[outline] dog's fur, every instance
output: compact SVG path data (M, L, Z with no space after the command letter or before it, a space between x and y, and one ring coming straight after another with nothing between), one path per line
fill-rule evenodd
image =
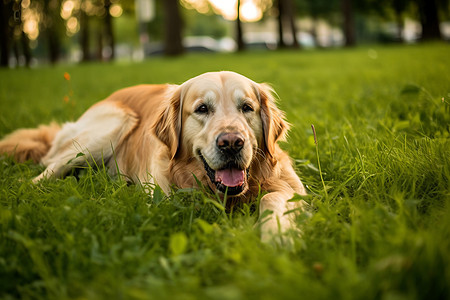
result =
M267 192L260 201L260 213L269 210L274 211L261 225L263 240L267 240L273 233L286 230L292 227L294 214L284 214L302 206L302 202L289 202L295 193L305 195L305 190L287 154L278 146L277 141L284 139L288 126L281 111L276 107L272 91L266 84L258 84L243 76L232 72L204 73L180 85L141 85L120 90L88 109L77 121L60 126L54 124L33 129L21 129L5 137L0 143L0 153L12 154L19 162L31 159L46 166L45 171L35 178L35 182L43 178L64 176L71 168L86 165L89 161L106 162L110 172L119 172L134 181L158 184L168 195L173 187L197 187L196 179L220 194L226 193L236 201L249 201L257 195L260 189Z

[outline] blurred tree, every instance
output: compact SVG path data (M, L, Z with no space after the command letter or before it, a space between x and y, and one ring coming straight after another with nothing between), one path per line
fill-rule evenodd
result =
M31 63L32 56L29 39L27 35L24 31L23 13L23 9L24 5L22 4L22 0L14 1L13 6L13 12L14 16L13 21L13 50L18 65L21 61L20 48L22 49L22 53L24 60L25 66L29 67Z
M440 22L439 20L438 5L436 0L416 0L419 10L419 18L422 28L422 40L441 39Z
M23 6L27 6L29 3L22 6L22 0L1 0L0 10L0 15L2 19L0 23L1 27L0 32L1 44L1 66L6 68L9 64L11 50L15 57L17 65L22 61L22 56L25 65L30 67L32 56L29 39L24 30L24 25L22 13L23 13Z
M275 5L277 9L277 15L278 35L278 48L282 48L281 49L286 47L286 43L284 39L284 31L283 20L285 15L285 11L286 9L283 0L275 0Z
M182 19L180 13L178 0L163 0L164 20L164 26L165 30L164 38L165 54L171 56L179 55L183 53L184 49L182 43Z
M245 45L243 37L242 25L241 18L240 10L241 6L241 1L239 0L237 0L237 6L236 29L236 37L237 51L241 51L245 50Z
M104 7L105 11L104 22L104 39L110 51L110 52L109 56L105 57L106 60L113 60L115 57L115 40L113 28L113 22L112 20L113 18L111 14L111 9L112 5L111 0L104 0Z
M357 22L357 33L359 38L371 41L384 42L403 41L404 18L408 13L412 18L414 14L412 8L413 0L362 0L354 2L354 9L358 15ZM372 28L374 22L378 25L386 21L390 22L393 21L396 27L396 32L394 37L389 33L384 32L379 26L368 31L368 24L372 24Z
M53 65L60 59L61 53L61 39L62 31L64 28L64 24L62 19L60 15L61 5L61 0L43 0L43 14L41 18L43 25L43 33L46 37L47 43L47 48L49 60Z
M356 42L355 31L354 10L353 5L353 0L341 0L341 8L343 23L343 28L342 28L345 39L345 43L343 44L347 47L350 47L355 46Z
M295 21L296 13L296 7L294 4L293 0L276 0L274 4L277 10L278 39L278 48L284 48L288 46L285 40L285 28L286 24L288 24L292 39L292 43L290 46L294 48L299 48L299 44L297 38L297 29Z
M30 46L30 41L26 33L22 30L21 34L20 32L20 37L16 44L15 49L17 61L20 62L20 58L19 51L16 50L19 48L19 44L21 45L23 53L23 56L25 60L25 65L26 67L30 67L32 58L32 52Z
M292 47L295 48L299 48L300 46L297 37L296 15L296 8L294 3L293 0L285 0L286 14L286 16L288 20L291 32L292 38Z
M392 6L394 12L394 16L397 28L397 37L399 41L403 42L404 21L404 14L411 2L411 0L391 0L391 8Z
M338 10L339 10L339 0L296 0L296 4L298 8L299 15L309 17L311 18L311 28L310 32L315 44L320 46L318 40L317 24L320 19L326 20L330 23L333 23Z
M13 16L13 0L0 0L0 32L0 67L8 67L9 63L10 55L10 50L11 42L10 44L11 36L11 29L9 24L12 20Z
M82 52L82 61L85 62L93 59L104 60L111 60L115 58L115 37L113 23L114 16L111 11L115 11L116 16L120 16L122 14L123 10L118 1L104 0L79 0L79 8L73 9L70 15L66 16L68 29L75 26L69 24L70 20L74 18L77 20L72 24L77 24L79 27L79 41ZM94 41L96 47L94 52L91 46ZM72 32L73 35L78 30ZM128 5L127 9L132 6Z
M145 30L146 36L148 40L148 24L151 20L145 20L141 19L136 15L135 10L135 6L128 5L131 1L125 1L120 3L122 6L123 12L121 16L114 18L114 37L117 42L124 43L131 46L131 45L136 46L140 45L139 35Z
M130 18L132 13L134 16L133 20L124 20L124 17L118 18L119 25L116 27L120 29L118 32L118 39L129 44L133 44L129 42L133 35L128 31L125 38L123 34L128 26L133 26L134 20L137 22L138 34L138 39L141 53L144 57L146 53L151 53L150 38L152 32L150 25L155 18L156 17L161 18L158 13L160 10L156 9L156 2L153 0L134 0L130 6L130 1L121 4L125 12L126 19ZM163 26L156 26L159 28ZM158 22L159 25L162 22Z
M234 24L234 36L237 47L237 51L241 51L245 50L245 45L243 35L243 29L241 9L242 9L242 1L238 0L233 3L229 0L228 5L235 5L236 18ZM204 14L209 14L213 12L217 14L223 14L223 11L221 11L220 4L218 7L214 5L208 0L181 0L183 6L189 9L196 9L199 13ZM203 32L207 31L211 32L213 30L217 33L207 34L216 38L221 37L224 31L221 25L213 21L212 26L208 25L206 29L202 29ZM253 4L260 5L266 5L267 0L256 0Z
M404 42L404 19L406 14L410 14L410 17L414 18L412 11L414 0L380 0L382 1L377 1L370 4L373 12L378 15L387 20L393 20L396 25L396 34L395 39L400 42ZM366 12L370 9L366 8Z
M418 20L422 26L422 39L426 40L431 39L441 39L440 25L440 11L443 12L448 8L449 0L381 0L377 1L371 0L362 0L354 3L355 4L355 8L361 15L366 16L374 15L382 17L385 20L393 20L396 24L396 39L399 41L403 41L404 19L405 15Z
M222 18L218 16L211 13L207 14L202 14L195 10L187 10L184 15L184 19L186 23L185 28L185 34L188 36L209 36L218 39L224 37L227 33L227 28Z
M90 49L90 26L89 17L86 11L82 8L79 13L80 14L79 19L80 29L80 33L79 40L82 52L82 62L86 62L91 60Z

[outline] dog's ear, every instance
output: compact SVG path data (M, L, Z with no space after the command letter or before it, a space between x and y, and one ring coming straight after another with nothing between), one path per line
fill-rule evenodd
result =
M179 147L179 142L181 135L181 124L182 108L181 91L181 87L178 87L173 93L171 97L168 100L167 106L165 110L159 115L156 122L154 126L154 132L157 137L169 148L170 154L170 158L173 159L176 155L178 151Z
M284 114L276 105L273 89L269 85L265 84L258 84L257 92L259 93L258 97L260 102L260 112L262 123L264 140L262 149L268 154L270 158L273 158L276 144L280 140L285 140L287 132L289 128L289 124L286 122Z

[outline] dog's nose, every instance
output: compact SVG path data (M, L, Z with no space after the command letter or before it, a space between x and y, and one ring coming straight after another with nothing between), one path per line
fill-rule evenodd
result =
M226 152L230 154L234 154L238 153L243 147L245 141L243 137L240 133L231 132L233 133L222 133L217 137L216 144L219 149L224 152Z

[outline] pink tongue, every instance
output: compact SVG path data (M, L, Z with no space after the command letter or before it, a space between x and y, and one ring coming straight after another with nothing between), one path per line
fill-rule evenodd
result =
M229 187L233 187L243 185L245 176L245 172L246 171L233 168L230 169L218 170L217 169L215 176L215 181L220 182L224 185Z

